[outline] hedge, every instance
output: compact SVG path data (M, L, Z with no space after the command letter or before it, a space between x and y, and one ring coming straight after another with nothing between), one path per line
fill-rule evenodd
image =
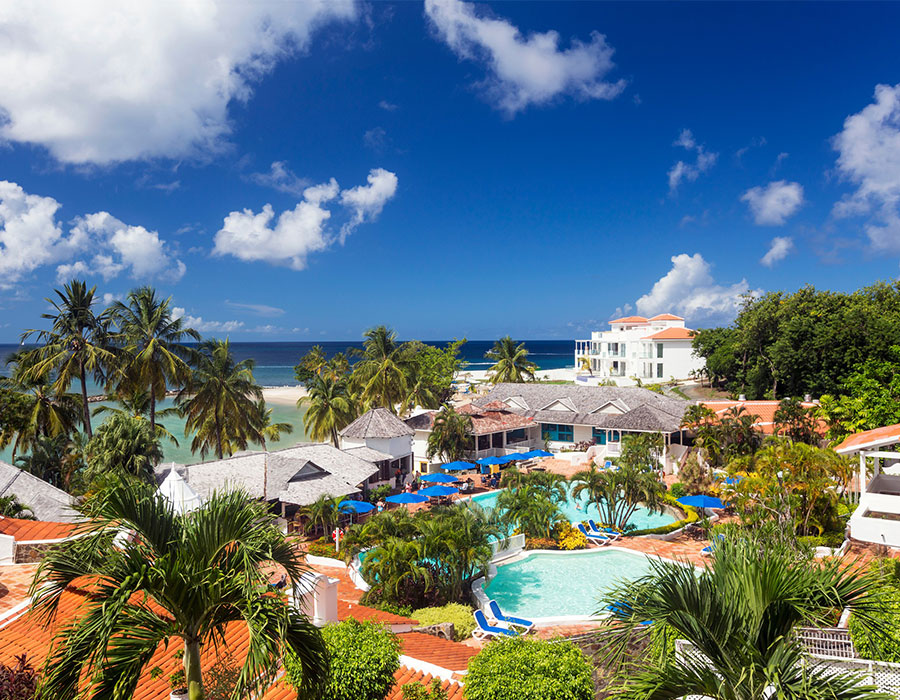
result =
M451 603L443 606L423 608L413 611L409 616L418 621L420 626L428 626L448 622L452 623L454 627L454 637L457 642L468 638L474 629L475 625L472 608L466 605Z
M676 498L670 495L666 495L663 500L666 505L669 505L685 512L686 517L673 523L659 527L640 530L636 530L625 533L628 536L655 535L668 534L700 520L700 516L697 510L690 506L686 506L679 503Z

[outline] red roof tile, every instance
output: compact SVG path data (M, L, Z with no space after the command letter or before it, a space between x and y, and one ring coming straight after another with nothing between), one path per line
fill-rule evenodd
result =
M38 564L34 563L26 564L12 564L0 566L0 616L8 612L17 606L27 601L29 588Z
M75 523L68 523L32 520L19 519L0 516L0 534L11 535L18 542L42 540L53 540L64 539L71 536L74 532L76 527Z
M707 400L699 403L714 411L720 418L727 411L733 407L740 406L744 408L748 414L758 416L758 420L753 425L765 434L774 434L774 416L779 406L780 401L768 400L736 401L732 400ZM824 421L819 421L819 433L823 434L828 429ZM800 402L804 408L811 408L817 405L811 402Z
M470 659L477 654L477 650L463 644L443 639L420 632L409 632L398 635L401 646L401 654L432 664L451 671L461 671L466 670Z
M673 340L677 339L680 340L691 339L696 332L688 328L676 327L672 328L668 328L651 335L647 336L641 339L667 340L671 339Z
M844 441L834 448L838 452L845 452L859 450L860 448L881 446L890 443L895 440L900 441L900 424L893 424L895 425L884 426L874 429L853 434L844 439Z
M685 319L668 313L665 313L654 316L649 319L651 321L658 321L667 320L682 321Z
M471 416L473 427L473 434L478 435L504 431L534 425L533 419L510 412L509 406L496 400L485 406L477 407L472 404L460 406L457 411Z
M647 318L640 316L627 316L610 321L610 324L629 323L638 324L645 323L649 320Z
M352 618L361 621L375 621L390 625L418 625L418 621L402 616L339 599L338 604L338 619L342 621L348 618Z

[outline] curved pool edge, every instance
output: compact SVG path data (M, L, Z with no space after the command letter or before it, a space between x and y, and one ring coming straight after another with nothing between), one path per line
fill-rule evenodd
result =
M684 564L673 559L637 551L629 548L615 545L607 545L602 547L597 547L578 550L546 550L542 549L526 550L517 555L498 562L499 566L518 562L535 555L547 554L552 555L582 556L586 554L595 554L606 551L617 551L626 552L634 556L641 557L679 564ZM534 623L536 628L549 627L560 625L598 622L610 617L610 613L604 613L597 615L575 615L540 617L525 616ZM482 588L497 572L497 566L491 565L487 577L481 577L473 581L471 585L471 592L478 608L489 615L488 603L490 599Z

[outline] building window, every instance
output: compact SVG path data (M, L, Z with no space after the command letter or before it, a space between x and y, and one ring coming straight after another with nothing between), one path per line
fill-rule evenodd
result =
M527 439L526 430L523 428L510 431L506 432L506 440L507 444L524 441Z
M657 366L657 378L663 378L663 363L658 363Z
M544 439L556 442L574 442L573 425L555 424L541 424L541 431Z
M609 442L614 443L620 442L620 431L613 430L608 432L608 438Z
M658 343L656 344L657 352L657 358L662 358L663 356L663 349L664 345L662 343Z
M592 435L594 444L599 445L605 445L607 441L607 431L604 429L594 427L592 430Z

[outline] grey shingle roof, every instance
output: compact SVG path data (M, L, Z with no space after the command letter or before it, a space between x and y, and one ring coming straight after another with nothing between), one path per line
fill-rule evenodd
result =
M601 387L570 385L553 385L534 383L517 384L498 384L485 396L475 401L478 406L497 400L508 402L511 411L533 418L538 422L583 425L621 430L674 432L678 430L684 413L691 402L661 395L643 388L629 387ZM574 411L545 409L556 402L564 406L574 407ZM599 412L602 408L610 405L623 412Z
M353 439L380 438L390 438L413 435L414 431L402 421L385 408L375 408L368 411L354 421L340 432L341 437Z
M374 464L351 453L339 450L328 444L308 444L267 453L253 452L226 459L184 466L176 466L176 470L201 497L206 497L214 491L229 487L245 489L252 498L276 499L300 505L307 505L323 495L344 496L358 492L361 484L378 471ZM161 465L157 469L157 478L162 481L170 465Z
M29 507L38 520L65 522L74 520L79 516L71 507L73 499L69 494L55 487L39 478L5 462L0 461L0 496L15 495L21 503Z
M363 446L344 449L343 451L354 456L369 462L374 462L385 461L394 459L392 455L364 446Z

